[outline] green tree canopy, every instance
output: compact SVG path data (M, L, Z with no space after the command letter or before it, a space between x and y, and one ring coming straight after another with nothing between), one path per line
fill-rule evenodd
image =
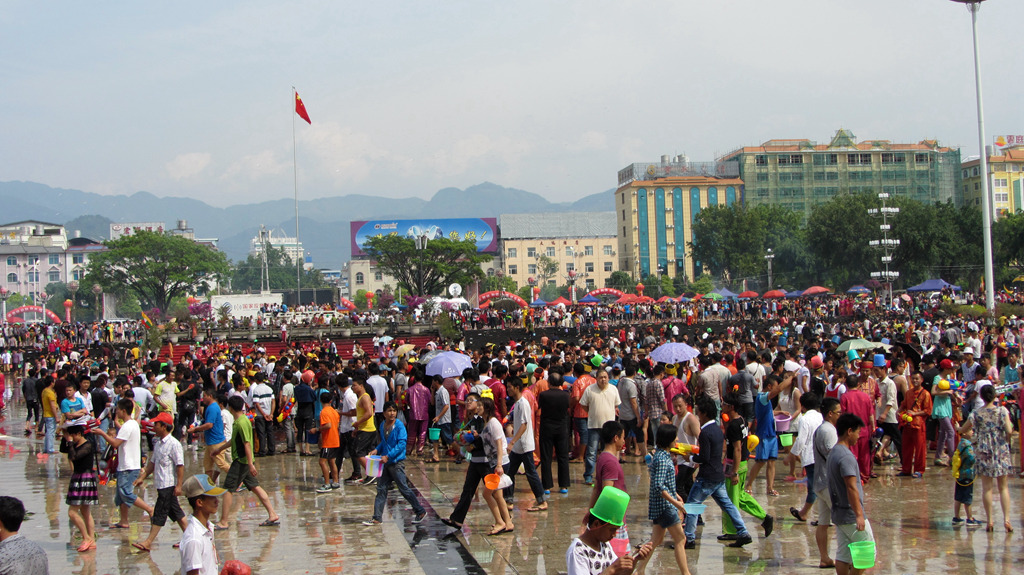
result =
M694 239L689 245L693 259L714 277L721 278L728 286L745 278L753 279L766 273L764 256L770 247L777 253L784 246L794 262L806 258L806 251L801 230L801 221L798 213L780 206L770 205L761 205L750 208L738 203L728 206L711 206L700 211L693 224Z
M268 244L266 248L269 277L269 288L273 290L296 289L296 265L283 249L272 246ZM261 290L262 272L262 258L258 255L250 254L246 259L238 262L232 267L231 276L231 290L236 291L251 291L255 292ZM314 270L303 270L301 274L301 285L302 289L328 287L320 271Z
M125 290L138 298L145 308L154 307L166 312L172 299L190 293L208 289L212 282L227 274L230 267L223 253L183 237L150 232L141 232L104 243L109 249L90 256L86 279L101 285L105 291L114 292Z
M479 264L488 260L489 256L477 254L475 242L470 240L457 241L445 238L430 240L424 249L417 249L413 239L394 234L371 237L364 244L364 252L377 262L377 267L396 280L401 287L416 295L425 296L441 294L451 283L467 284L484 276Z

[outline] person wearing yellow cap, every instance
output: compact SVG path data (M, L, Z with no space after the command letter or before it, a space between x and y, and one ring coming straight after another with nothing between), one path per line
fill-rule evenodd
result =
M653 548L649 542L637 548L634 554L627 554L617 558L610 542L623 523L625 514L630 498L624 491L611 486L606 486L587 515L585 531L571 543L566 553L567 575L627 575L633 573L636 561L640 561L649 557Z

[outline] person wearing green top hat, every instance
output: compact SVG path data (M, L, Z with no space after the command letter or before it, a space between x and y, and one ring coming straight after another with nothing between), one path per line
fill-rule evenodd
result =
M567 571L569 575L627 575L633 572L636 562L648 558L653 549L650 542L640 545L634 553L617 557L610 543L616 532L622 525L630 497L626 492L611 486L606 486L589 512L585 531L571 543L566 553Z

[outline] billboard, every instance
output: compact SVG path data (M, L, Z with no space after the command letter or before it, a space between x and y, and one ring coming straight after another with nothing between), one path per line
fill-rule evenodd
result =
M128 223L111 223L109 227L109 239L116 240L127 235L131 235L135 232L142 231L148 231L160 233L164 232L164 222L130 222Z
M475 241L478 253L492 253L497 251L497 218L458 218L456 219L423 219L356 221L351 222L351 248L353 257L366 256L362 248L368 238L380 235L395 234L411 238L426 234L429 239L446 238L456 240L464 240L469 239Z

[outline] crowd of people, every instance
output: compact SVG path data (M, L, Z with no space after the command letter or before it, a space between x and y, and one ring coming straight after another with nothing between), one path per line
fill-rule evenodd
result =
M569 573L642 572L666 535L675 540L674 559L681 573L690 572L686 552L699 544L703 505L709 497L722 509L721 541L734 548L753 542L748 516L770 537L778 518L768 515L757 498L777 496L777 473L788 466L787 480L805 479L808 491L803 507L789 509L794 521L807 522L816 511L819 566L855 574L848 546L874 538L863 504L879 468L899 460L899 475L911 481L935 467L950 468L958 476L949 520L954 526L995 528L994 497L998 497L1005 531L1013 531L1008 482L1015 474L1011 445L1021 391L1020 339L1024 321L1012 316L987 327L972 320L899 313L844 318L775 309L757 316L758 328L739 320L711 325L672 316L662 323L600 325L570 343L540 335L524 341L504 341L469 350L435 341L418 350L400 340L376 340L374 348L342 360L336 341L291 342L279 358L258 347L212 343L197 346L175 361L127 344L122 350L59 344L33 347L31 357L3 364L8 382L26 408L25 435L41 438L45 453L64 453L71 471L66 500L84 554L101 546L91 511L108 479L116 481L113 498L119 513L113 530L128 527L134 507L149 514L150 531L132 545L144 553L153 547L168 517L181 528L182 573L209 573L213 531L233 523L231 497L243 487L254 494L267 512L263 527L279 526L280 518L259 482L258 458L288 455L317 457L322 476L317 492L329 493L345 483L375 485L378 493L365 525L383 522L388 490L394 484L412 508L413 524L428 520L404 470L410 459L428 467L443 459L465 463L465 484L454 508L436 519L461 530L479 488L494 521L486 533L496 537L515 532L515 514L559 510L550 493L584 488L590 495L588 509L559 509L580 515L580 535L566 552ZM624 511L627 501L622 464L626 457L646 459L650 482L647 505L653 541L631 549ZM467 367L458 373L437 374L430 360L444 351L464 355ZM190 444L203 449L203 473L186 478L182 453ZM521 507L515 503L517 475L526 478L531 500ZM981 477L984 515L972 512L974 476ZM152 477L157 499L146 503L135 491ZM583 463L582 486L571 481L571 461ZM18 531L12 514L11 524L2 516L4 533ZM184 494L192 515L177 500ZM0 565L7 548L0 538ZM664 350L687 353L665 358ZM835 545L827 536L834 523Z

